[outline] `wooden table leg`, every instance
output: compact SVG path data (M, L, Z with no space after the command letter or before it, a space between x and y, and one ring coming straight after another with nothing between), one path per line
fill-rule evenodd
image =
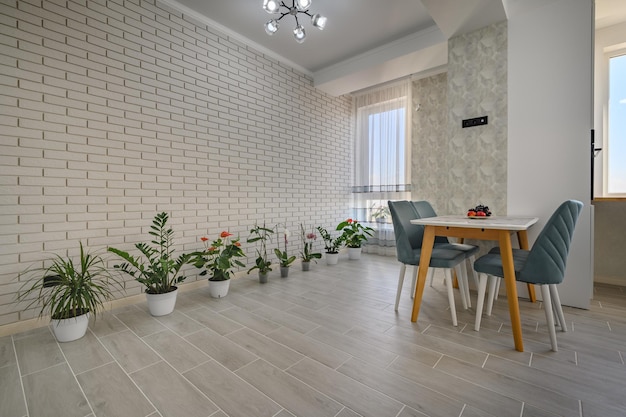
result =
M524 352L519 307L514 268L511 241L509 232L505 230L499 234L500 253L501 255L508 302L509 306L510 317L516 351Z
M435 233L434 235L435 228L431 226L425 226L422 244L419 269L415 293L411 319L412 322L416 322L418 317L426 281L427 273L434 244Z
M521 249L529 250L528 238L526 230L522 230L517 232L518 241ZM527 286L529 298L531 302L536 302L535 289L533 284L528 283Z

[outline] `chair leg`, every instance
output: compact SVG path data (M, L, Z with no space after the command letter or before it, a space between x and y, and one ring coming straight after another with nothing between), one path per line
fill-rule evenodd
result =
M411 292L410 297L411 295L411 299L414 299L417 282L417 278L419 270L419 266L415 266L415 272L412 278ZM428 272L432 274L433 273L433 269L429 269L429 271Z
M541 290L542 294L543 302L547 325L553 351L558 351L554 318L552 309L553 309L550 293L550 289L548 285L541 285Z
M401 294L404 278L406 269L406 265L402 264L398 281L398 285L396 298L395 307L395 311L398 311L399 302Z
M497 300L499 295L500 287L501 283L501 279L497 279L496 282L494 296L494 300Z
M486 274L480 272L478 280L478 290L477 288L478 293L476 307L475 331L479 331L482 317L482 313L487 283L490 277Z
M457 279L459 287L459 290L464 311L468 309L468 302L466 293L466 289L467 281L465 273L461 264L454 267L457 275Z
M447 291L451 313L452 321L453 325L456 326L458 325L454 297L454 292L452 281L452 276L451 269L447 268L444 270L445 274L445 282L447 287Z
M469 269L471 272L475 286L477 289L479 286L479 280L477 272L474 270L475 256L472 256L468 258L469 264ZM469 281L469 276L468 279ZM469 285L468 288L469 290Z
M497 288L501 278L491 275L487 275L489 284L488 294L487 307L486 315L491 317L493 304L494 302L494 298L497 294Z
M550 284L549 286L553 307L556 312L557 319L563 332L567 332L567 326L561 304L560 299L556 285L557 284Z
M428 278L430 282L430 287L433 287L434 276L434 272L435 268L429 268L428 274L429 278Z

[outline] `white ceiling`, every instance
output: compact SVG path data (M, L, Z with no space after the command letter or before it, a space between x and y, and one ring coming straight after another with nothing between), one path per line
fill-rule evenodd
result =
M290 15L280 20L280 29L275 35L267 36L262 25L272 17L262 9L262 0L163 0L173 7L198 18L251 46L312 76L316 87L333 95L345 94L376 84L413 74L442 71L447 61L447 39L506 19L508 15L528 7L539 7L553 0L312 0L311 12L321 14L329 18L326 27L322 32L313 27L308 18L300 22L305 28L308 37L303 44L298 44L291 34L296 21ZM608 26L626 20L626 0L595 0L597 27ZM291 5L292 0L283 0L286 4Z

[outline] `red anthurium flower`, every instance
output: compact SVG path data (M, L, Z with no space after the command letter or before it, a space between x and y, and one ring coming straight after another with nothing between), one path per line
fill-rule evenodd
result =
M225 238L233 235L227 231L223 231L220 235L221 238Z
M347 220L347 224L348 222L349 224L353 222L353 219L352 218L348 218Z
M201 241L205 242L209 240L207 237L201 237Z
M209 249L208 247L208 251L213 251L217 249L213 246L212 245Z
M238 242L234 242L234 245L240 247L241 247L241 243L237 241Z

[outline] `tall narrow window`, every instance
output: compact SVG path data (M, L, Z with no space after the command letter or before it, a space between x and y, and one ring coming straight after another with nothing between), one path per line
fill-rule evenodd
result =
M617 195L626 196L626 54L623 50L620 55L613 56L609 58L609 94L608 117L608 141L606 153L606 189L607 195Z
M410 113L408 109L410 101L410 81L405 81L400 83L364 93L355 97L356 130L355 147L355 178L353 190L354 202L354 217L360 221L390 221L386 208L388 200L410 199Z

